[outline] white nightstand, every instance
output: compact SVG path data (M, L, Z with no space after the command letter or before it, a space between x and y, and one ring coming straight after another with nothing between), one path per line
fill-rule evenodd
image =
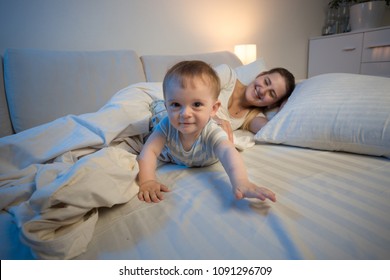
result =
M335 72L352 73L383 76L390 77L390 26L378 28L358 31L327 36L316 37L309 40L308 78L320 74Z

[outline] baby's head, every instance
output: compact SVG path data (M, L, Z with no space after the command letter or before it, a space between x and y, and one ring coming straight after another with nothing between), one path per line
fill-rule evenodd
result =
M217 112L220 106L220 102L218 98L220 90L220 83L219 78L214 70L207 63L200 61L184 61L178 63L168 70L163 82L163 89L165 104L170 122L182 135L192 135L192 137L197 137L202 129L206 126L209 121Z
M176 64L168 70L164 78L163 87L164 99L166 99L166 95L173 90L178 87L184 89L190 87L196 87L197 83L201 82L209 87L212 93L212 97L217 101L220 91L220 81L218 75L210 65L202 61L193 60L191 61L183 61Z

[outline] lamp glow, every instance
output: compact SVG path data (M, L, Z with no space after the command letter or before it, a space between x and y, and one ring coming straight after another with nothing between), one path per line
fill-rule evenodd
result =
M256 60L256 44L245 44L241 45L236 45L234 48L234 52L240 59L243 63L244 64L248 64Z

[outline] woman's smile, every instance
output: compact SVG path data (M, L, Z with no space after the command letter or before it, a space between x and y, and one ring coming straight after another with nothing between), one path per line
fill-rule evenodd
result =
M260 100L262 99L259 87L257 86L255 86L254 89L254 94L255 100L256 98Z

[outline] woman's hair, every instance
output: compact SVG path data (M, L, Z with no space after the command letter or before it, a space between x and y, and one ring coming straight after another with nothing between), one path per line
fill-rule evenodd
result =
M255 77L257 78L264 75L269 75L274 73L278 73L281 75L285 82L286 86L286 94L279 100L275 103L270 106L268 106L268 109L281 106L290 96L292 93L295 87L295 78L293 74L289 71L287 69L280 67L276 67L278 68L273 68L267 71L262 72L258 75ZM249 112L246 117L245 121L241 127L242 129L249 130L251 121L260 113L264 111L264 108L254 107L249 111Z
M198 78L211 87L214 94L215 99L218 99L220 91L220 80L217 74L212 67L208 64L202 61L196 60L192 60L190 61L182 61L176 64L169 69L166 74L163 81L163 88L164 98L167 91L172 90L173 87L178 86L182 88L186 88L187 86L192 85L194 78Z

